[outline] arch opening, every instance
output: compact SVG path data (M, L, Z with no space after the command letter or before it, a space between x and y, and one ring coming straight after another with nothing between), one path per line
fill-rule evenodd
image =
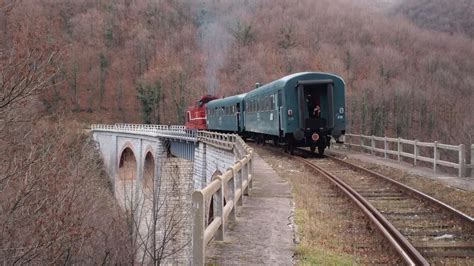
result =
M155 170L155 160L151 152L147 152L145 159L144 166L143 179L144 188L147 189L152 189L154 184Z
M126 147L123 151L121 155L120 160L118 171L118 176L120 180L135 180L137 175L137 164L135 156L133 152L130 148Z

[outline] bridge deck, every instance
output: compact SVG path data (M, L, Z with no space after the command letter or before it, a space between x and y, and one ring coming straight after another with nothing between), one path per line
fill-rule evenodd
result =
M208 246L206 255L207 263L215 263L219 265L257 265L265 264L270 265L289 265L293 264L292 256L293 254L293 231L290 223L292 200L290 185L284 180L260 157L256 154L254 154L253 176L254 180L253 187L250 191L249 197L245 198L243 206L238 212L237 223L228 225L226 235L224 242L212 241Z

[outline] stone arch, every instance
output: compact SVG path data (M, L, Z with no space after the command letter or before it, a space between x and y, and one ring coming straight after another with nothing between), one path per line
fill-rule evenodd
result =
M132 149L132 148L127 145L122 151L120 157L118 169L118 176L119 180L136 180L137 176L137 161L134 153Z
M154 182L155 178L155 168L156 170L155 163L155 159L151 151L147 151L145 157L144 163L143 178L143 185L145 189L152 189L153 187Z

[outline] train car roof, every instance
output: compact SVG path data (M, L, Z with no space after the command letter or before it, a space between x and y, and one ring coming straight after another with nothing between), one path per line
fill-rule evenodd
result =
M321 72L301 72L297 73L291 74L269 83L261 86L260 87L249 92L249 94L257 93L266 91L274 89L275 85L277 87L285 87L287 83L296 78L306 78L312 76L325 76L332 77L336 79L338 79L344 84L345 84L343 79L339 76L331 73Z
M217 99L211 101L207 104L208 108L211 107L225 106L232 105L236 103L242 102L246 94L247 93L243 93L243 94L236 95L223 98Z

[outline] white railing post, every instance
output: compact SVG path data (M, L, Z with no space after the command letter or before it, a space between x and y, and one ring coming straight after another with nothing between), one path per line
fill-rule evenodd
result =
M397 141L397 147L398 151L397 152L398 158L398 162L401 162L401 154L403 150L403 147L402 146L400 136Z
M419 147L417 145L418 140L415 139L414 142L413 146L414 148L414 166L417 166L417 160L419 153Z
M236 174L233 167L228 168L228 171L231 171L232 175L231 179L228 181L231 183L226 185L225 187L229 188L229 185L230 185L230 192L228 196L228 200L226 201L231 201L233 202L233 206L231 211L229 215L230 219L228 220L235 221L236 219L236 206L235 202L236 186Z
M224 208L224 183L221 175L217 177L219 179L220 183L220 188L213 196L214 200L213 204L214 208L214 218L219 217L221 217L221 223L218 230L217 231L215 236L215 240L219 241L223 241L224 240L225 228L224 223L225 225L225 220L223 208Z
M464 144L460 144L459 147L459 177L465 177L466 169L465 151L465 146Z
M375 146L375 142L374 135L372 135L371 138L371 154L374 155L375 151L374 153Z
M471 144L470 150L471 154L470 165L471 169L470 167L470 176L474 178L474 144Z
M194 191L192 195L194 215L193 230L193 259L193 265L204 265L205 261L205 245L204 241L205 221L204 198L204 194L200 191Z
M387 143L387 139L385 135L384 137L384 158L387 159L387 152L388 148Z
M437 171L437 164L439 157L439 152L437 146L438 146L438 142L436 141L434 142L433 151L433 170L436 175Z
M243 180L245 175L246 177L247 173L247 164L243 165L241 165L241 169L239 171L237 175L238 176L237 183L238 188L240 188L240 195L236 203L236 205L241 206L243 205ZM248 181L248 178L247 179Z

